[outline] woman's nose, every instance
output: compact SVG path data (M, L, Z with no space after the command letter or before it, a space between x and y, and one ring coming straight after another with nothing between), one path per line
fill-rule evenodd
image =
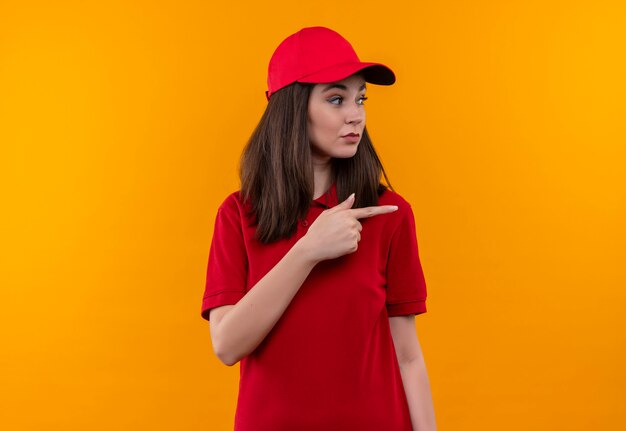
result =
M349 123L359 123L363 121L365 116L365 114L363 106L355 103L349 110L346 114L346 122Z

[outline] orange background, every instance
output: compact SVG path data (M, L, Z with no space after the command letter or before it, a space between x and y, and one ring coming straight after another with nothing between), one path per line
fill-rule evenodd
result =
M626 228L625 7L622 1L470 1L263 3L178 1L38 2L4 0L0 5L0 182L2 189L0 428L8 430L232 430L239 368L223 366L212 354L208 323L199 317L206 264L216 210L226 195L239 187L236 169L240 152L263 112L267 62L280 40L302 27L325 24L350 40L363 60L385 62L399 78L393 87L369 86L368 127L394 187L414 206L420 250L429 290L428 312L416 319L417 332L425 353L439 430L613 430L626 428L625 370Z

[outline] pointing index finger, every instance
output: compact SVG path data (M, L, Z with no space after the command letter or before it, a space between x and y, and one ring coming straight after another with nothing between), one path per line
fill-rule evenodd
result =
M374 206L359 208L348 209L345 211L349 211L351 215L358 219L363 218L367 218L382 214L390 213L395 211L399 208L394 205L383 205L381 206Z

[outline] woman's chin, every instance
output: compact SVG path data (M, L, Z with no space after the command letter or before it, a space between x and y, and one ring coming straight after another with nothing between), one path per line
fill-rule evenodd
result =
M337 158L349 158L353 157L356 153L358 148L358 144L354 144L353 146L347 148L343 148L342 150L336 152L332 157Z
M314 159L322 160L326 160L334 158L342 159L343 158L350 158L354 157L358 149L358 144L353 144L350 146L346 146L342 148L333 148L332 151L328 151L323 153L317 152L312 153Z

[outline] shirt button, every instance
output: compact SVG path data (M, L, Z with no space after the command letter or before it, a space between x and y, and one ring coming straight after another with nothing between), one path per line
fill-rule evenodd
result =
M302 225L306 227L307 225L308 227L308 223L307 220L303 220L302 223Z

